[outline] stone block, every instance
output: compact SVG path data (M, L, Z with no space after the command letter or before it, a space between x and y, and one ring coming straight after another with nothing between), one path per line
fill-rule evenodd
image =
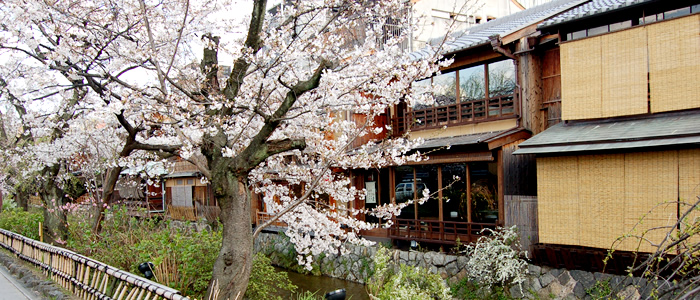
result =
M573 292L574 294L578 299L582 299L586 294L586 289L582 283L581 282L577 282L574 287Z
M431 265L433 262L433 256L436 255L432 252L428 252L423 254L423 260L424 260L426 264Z
M455 277L459 280L461 280L467 277L467 271L464 269L463 269L457 273Z
M540 299L564 298L561 294L564 288L558 281L554 281L546 287L542 289L537 293Z
M628 285L621 291L616 294L620 298L618 299L629 300L637 300L641 299L641 296L639 292L634 286L630 285Z
M528 270L529 274L533 275L534 276L539 276L541 273L541 267L535 265L529 264L528 265Z
M564 270L566 271L562 272L558 277L557 275L557 279L561 285L567 285L572 278L569 272L569 271Z
M404 251L400 251L399 256L401 261L407 261L409 259L409 255L408 252Z
M556 279L551 273L546 273L539 278L540 284L542 287L546 287L547 286Z
M528 289L530 289L536 292L542 289L543 287L540 282L540 280L536 277L531 277L526 281L528 284Z
M437 253L433 255L432 260L432 264L436 266L444 266L445 264L445 255L443 254Z
M513 285L515 286L510 287L509 292L512 298L516 299L520 299L525 298L525 293L527 293L527 291L523 288L517 285Z
M452 263L447 264L445 268L445 269L449 275L449 276L453 276L459 272L459 268L458 268L456 263L454 262L450 262Z
M416 261L415 260L417 256L417 255L415 251L410 251L408 255L408 259L412 261Z
M457 264L459 268L463 268L467 263L468 262L468 258L463 256L458 256L457 259Z
M562 273L562 270L560 269L552 269L547 273L550 274L556 278L557 277Z
M569 272L569 273L573 279L577 281L582 284L584 289L588 289L594 286L594 285L596 281L594 276L592 273L578 270L573 270Z

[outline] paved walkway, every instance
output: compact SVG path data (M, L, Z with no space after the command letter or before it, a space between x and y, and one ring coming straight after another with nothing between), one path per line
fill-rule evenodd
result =
M28 289L21 285L10 273L8 269L4 266L0 265L0 300L15 300L13 299L21 300L29 300L40 299L35 294Z

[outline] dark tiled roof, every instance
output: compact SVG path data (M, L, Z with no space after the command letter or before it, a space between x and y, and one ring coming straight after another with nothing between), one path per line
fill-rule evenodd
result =
M606 12L640 4L645 2L649 2L654 0L591 0L591 1L563 13L557 15L543 22L539 27L546 27L582 18Z
M473 134L456 136L427 139L424 142L424 143L414 149L429 149L443 147L448 146L471 145L481 143L486 141L506 131L496 131L494 132L489 132Z
M489 37L495 35L504 36L546 19L556 14L589 0L555 0L526 10L525 10L472 27L462 32L458 32L452 35L455 39L446 43L441 53L446 54L454 53L469 48L488 43L490 43ZM412 59L418 59L431 56L434 50L431 46L411 53ZM434 40L430 43L442 41L442 38Z
M553 153L641 148L676 145L700 144L700 112L675 113L638 119L631 119L611 121L590 121L566 124L560 123L520 144L516 154Z

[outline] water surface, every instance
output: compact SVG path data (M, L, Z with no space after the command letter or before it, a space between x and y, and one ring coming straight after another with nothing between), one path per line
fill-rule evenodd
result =
M369 296L368 296L364 285L357 283L340 279L323 276L306 275L280 268L275 268L279 271L284 271L288 273L289 278L298 288L297 292L301 292L310 291L322 296L331 291L343 288L347 291L347 299L352 300L369 300ZM291 295L289 294L282 294L283 299L290 299Z

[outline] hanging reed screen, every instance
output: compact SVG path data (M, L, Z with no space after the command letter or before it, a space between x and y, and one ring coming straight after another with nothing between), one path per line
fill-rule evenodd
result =
M649 57L651 112L660 112L694 108L700 108L700 49L700 15L696 14L687 17L661 22L647 26L649 42Z
M599 118L602 114L602 106L601 99L602 95L601 76L601 37L593 37L572 42L565 43L560 46L561 67L562 101L562 119L567 120L591 118Z
M600 117L611 117L646 113L648 109L647 98L647 58L646 33L644 28L635 28L601 36L602 78L600 83L602 87L602 99L601 103L602 111ZM584 86L580 88L588 88Z
M644 233L645 237L655 242L660 242L665 235L665 231L653 231L645 233L649 228L674 225L677 219L677 202L679 189L691 194L699 191L688 191L689 187L683 188L683 184L691 185L692 181L700 183L700 150L681 150L617 154L589 155L554 157L542 157L537 159L539 239L541 243L585 246L600 248L610 248L616 239L628 233L639 235ZM616 249L630 251L640 250L646 252L655 250L650 244L632 239L628 239ZM679 173L681 178L687 176L687 179L679 180ZM644 222L639 222L644 215Z

